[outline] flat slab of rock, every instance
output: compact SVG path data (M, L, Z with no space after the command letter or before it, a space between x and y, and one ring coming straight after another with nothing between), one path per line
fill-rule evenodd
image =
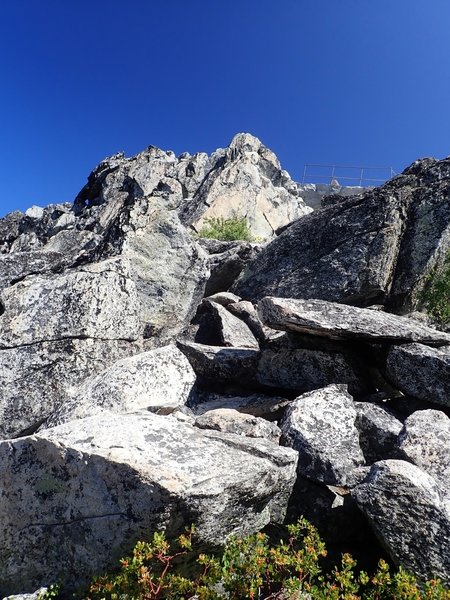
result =
M357 339L373 341L404 342L420 342L428 344L441 345L450 343L450 335L433 329L411 319L379 311L315 299L305 300L301 299L265 297L258 304L259 315L265 324L275 329L304 333L336 339Z
M433 348L420 344L408 344L400 346L393 346L390 350L387 358L386 371L388 377L402 392L418 399L450 407L450 347Z
M155 412L170 411L185 404L191 393L196 380L195 374L189 362L182 352L174 346L170 345L119 360L97 375L88 379L81 387L71 393L71 397L62 404L46 422L46 427L58 425L68 421L88 417L107 410L116 413L132 412L145 409Z
M144 412L131 415L103 415L65 424L42 432L38 435L0 443L0 470L3 474L0 484L0 595L32 591L58 577L66 586L77 585L108 568L139 539L146 539L162 525L170 538L186 525L196 523L201 541L219 544L229 534L244 535L259 530L271 521L279 522L283 517L295 478L297 454L291 449L279 447L269 441L198 429L175 419Z
M202 401L194 406L193 410L196 415L200 415L208 411L223 408L236 410L243 413L266 419L271 421L278 420L290 402L288 398L267 396L262 394L252 394L248 396L225 396L218 394L210 394L206 400L202 399Z
M346 386L338 385L331 385L325 388L304 394L293 401L287 410L281 424L283 444L293 448L299 452L298 473L303 476L318 482L333 485L346 485L349 474L357 467L364 464L364 458L359 443L359 433L355 426L356 412L352 398L346 390Z
M222 408L208 411L197 417L195 421L195 426L204 429L210 429L255 438L266 438L278 444L281 432L278 426L264 419L239 412L237 410Z
M385 460L374 464L366 481L351 491L360 508L368 519L377 536L383 543L394 562L423 579L440 578L448 585L450 581L450 501L443 496L441 488L433 478L416 466L402 460Z
M446 489L450 498L450 491L448 487L450 479L450 419L444 412L430 409L415 412L406 419L398 440L400 450L405 458L429 474Z

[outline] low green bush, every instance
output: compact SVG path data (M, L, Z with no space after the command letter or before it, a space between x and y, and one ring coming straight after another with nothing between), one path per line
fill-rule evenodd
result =
M450 251L447 255L441 268L434 270L427 281L421 296L421 300L430 316L438 322L442 324L446 324L450 323Z
M137 542L131 557L120 560L120 569L115 573L97 578L83 597L89 600L189 600L242 600L247 599L270 600L393 600L450 600L450 592L438 581L432 580L420 586L415 577L401 569L392 574L386 562L380 561L377 572L371 576L357 569L356 561L348 554L343 555L341 565L324 574L321 564L326 554L325 546L314 527L302 518L296 524L288 526L286 540L272 545L267 535L259 533L241 539L233 538L228 541L221 554L209 555L194 552L193 546L193 527L172 544L167 541L163 533L155 533L151 542ZM189 575L185 575L188 564Z
M205 218L204 222L205 224L198 232L198 237L228 241L242 240L245 241L253 241L253 237L251 234L247 221L245 217L234 216L230 218L218 217Z

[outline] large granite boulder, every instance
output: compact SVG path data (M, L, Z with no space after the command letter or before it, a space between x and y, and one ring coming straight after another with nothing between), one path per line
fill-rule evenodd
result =
M195 374L186 357L174 346L170 345L134 355L117 361L100 373L85 380L81 386L72 390L69 396L44 423L45 427L50 427L69 421L87 417L107 411L118 413L127 413L145 409L161 414L169 413L186 404L194 393Z
M59 579L69 588L79 584L116 563L118 557L129 551L134 541L148 539L156 528L164 526L169 537L178 533L185 526L195 522L201 542L219 544L230 534L244 535L258 530L266 524L282 520L295 479L297 453L264 440L200 430L171 417L164 417L145 412L125 415L105 414L65 424L42 432L38 435L0 443L0 469L3 474L0 484L0 594L30 591Z
M386 373L389 379L401 390L412 397L449 407L450 403L450 345L439 348L431 348L425 345L416 343L397 346L393 346L390 350L387 358Z
M411 341L437 345L450 344L450 334L438 331L411 319L376 310L351 306L343 304L314 299L306 300L301 299L264 297L258 304L259 315L265 324L276 329L303 333L335 339L345 339L381 342L402 342Z
M423 579L440 578L448 585L450 584L450 502L437 481L416 466L402 460L384 460L374 464L366 481L355 487L352 493L361 509L367 517L377 536L386 548L394 562Z
M359 433L355 426L356 412L352 398L343 385L331 385L323 389L304 394L291 403L287 409L281 424L283 444L293 448L299 452L298 472L302 476L317 482L339 486L346 485L349 476L353 470L365 462L359 443Z
M401 421L390 411L388 407L372 402L369 401L365 402L355 402L355 407L357 414L355 425L359 432L359 442L367 463L372 464L377 461L385 459L398 458L398 437L403 425Z
M450 160L425 159L417 162L382 187L367 191L360 196L345 198L299 219L268 245L262 251L243 271L233 290L245 299L256 301L265 296L313 298L366 306L370 304L384 303L401 313L409 312L416 306L429 274L444 261L446 252L450 249L450 185L448 175Z

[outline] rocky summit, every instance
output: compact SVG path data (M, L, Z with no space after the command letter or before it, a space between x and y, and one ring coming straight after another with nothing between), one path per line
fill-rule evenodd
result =
M314 199L311 187L294 183L271 150L250 134L237 134L226 149L192 155L148 148L130 159L119 153L98 164L73 202L14 212L0 219L0 589L0 596L31 593L58 580L69 593L115 564L139 540L148 540L157 528L173 537L195 523L201 544L218 547L232 534L242 535L306 515L333 546L387 556L422 579L438 577L450 586L450 493L447 489L450 466L450 333L427 313L426 290L446 263L450 247L450 160L421 159L380 187ZM201 238L206 225L236 219L245 220L252 241Z

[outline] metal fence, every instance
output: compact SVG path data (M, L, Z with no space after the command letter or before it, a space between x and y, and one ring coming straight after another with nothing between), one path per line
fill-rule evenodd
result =
M303 172L302 183L321 183L330 185L334 182L339 185L351 186L370 187L380 185L393 177L397 174L392 167L374 167L318 164L305 164Z

